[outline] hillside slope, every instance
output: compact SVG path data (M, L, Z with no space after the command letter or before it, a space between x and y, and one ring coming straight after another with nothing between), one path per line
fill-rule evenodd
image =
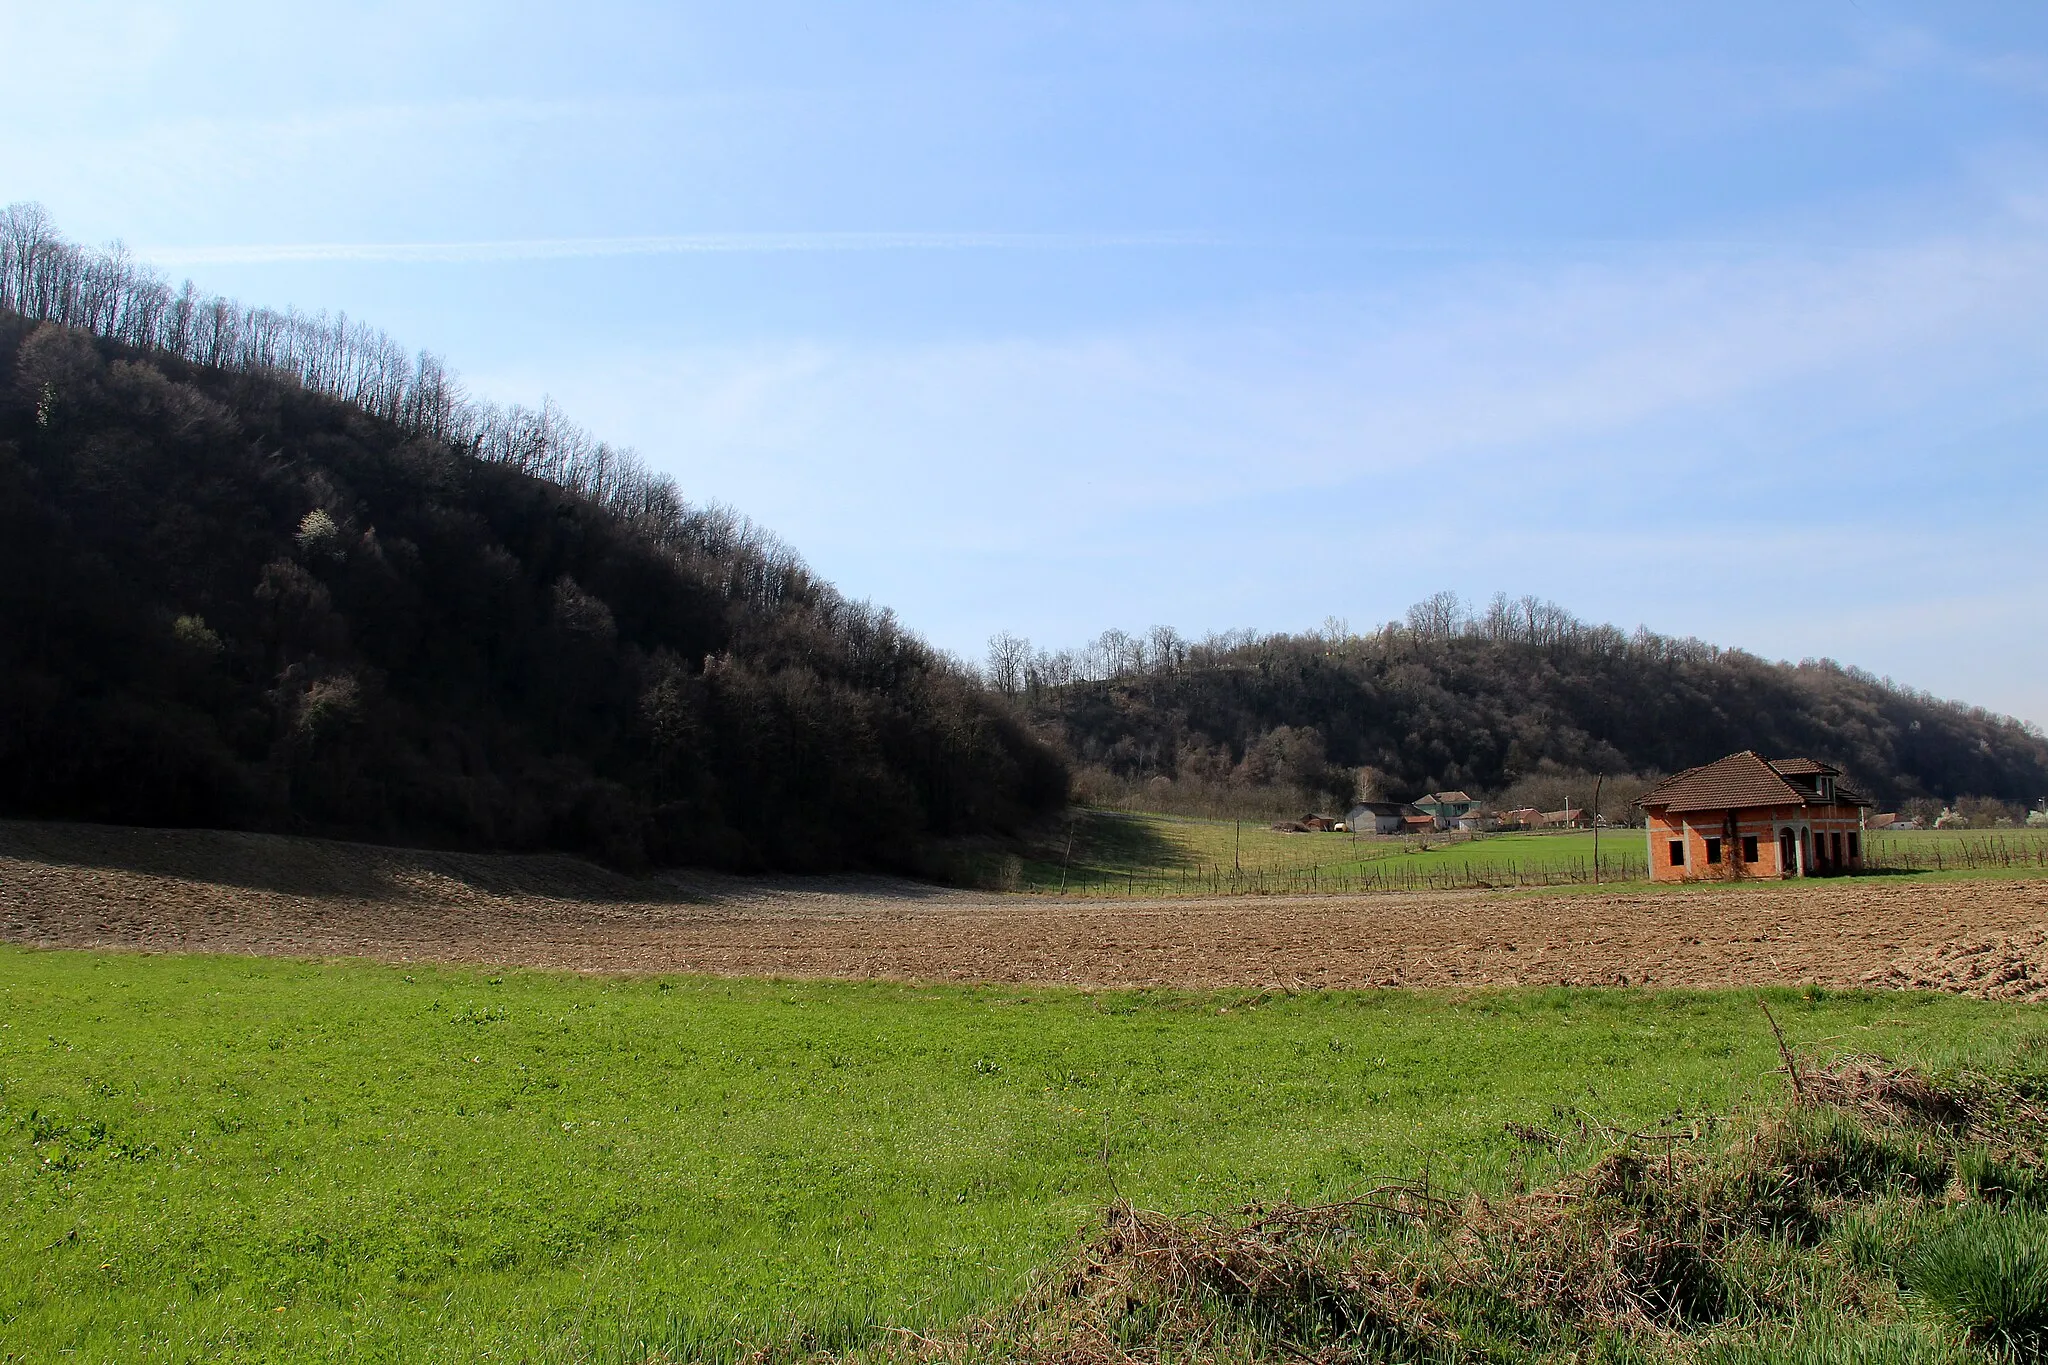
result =
M889 614L846 600L736 518L689 509L643 476L637 517L597 496L331 395L260 363L214 364L0 311L0 816L303 831L460 847L575 850L615 862L807 869L911 863L921 838L1002 830L1064 800L1066 771L976 679L899 628Z
M1970 795L2028 804L2048 795L2048 738L2017 720L1915 693L1829 661L1787 665L1704 643L1581 623L1548 603L1498 601L1483 617L1467 618L1435 601L1370 635L1279 636L1187 646L1160 632L1152 648L1124 636L1125 651L1093 650L1102 678L1075 678L1075 660L1041 657L1015 673L1016 691L1038 723L1064 741L1078 761L1126 779L1284 785L1341 799L1351 794L1360 767L1393 799L1450 787L1495 793L1543 772L1669 773L1743 749L1833 761L1885 802Z

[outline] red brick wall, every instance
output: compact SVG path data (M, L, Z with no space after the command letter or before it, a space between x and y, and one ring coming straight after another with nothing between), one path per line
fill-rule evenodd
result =
M1648 812L1646 841L1652 881L1717 880L1797 876L1801 852L1782 865L1778 831L1784 827L1807 831L1810 838L1827 841L1824 853L1817 859L1810 841L1803 851L1807 876L1853 870L1861 867L1860 811L1855 806L1827 806L1754 808L1737 811L1731 830L1727 811ZM1742 837L1751 835L1758 840L1758 859L1753 864L1741 861ZM1722 839L1721 857L1718 865L1707 861L1707 839ZM1683 845L1683 865L1673 866L1669 850L1673 840ZM1857 856L1852 858L1848 851L1850 833L1858 833ZM1842 856L1838 864L1833 853L1835 836L1841 836Z

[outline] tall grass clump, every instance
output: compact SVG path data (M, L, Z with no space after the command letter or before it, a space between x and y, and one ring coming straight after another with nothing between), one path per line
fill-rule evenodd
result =
M2048 1358L2048 1217L2035 1209L2003 1209L1978 1203L1964 1209L1947 1225L1915 1249L1902 1266L1909 1291L1965 1332L1967 1338L2023 1361Z
M1811 1329L1773 1338L1725 1344L1704 1349L1698 1357L1700 1365L1985 1365L1982 1353L1963 1343L1905 1326L1888 1325L1859 1336L1845 1336L1823 1329Z

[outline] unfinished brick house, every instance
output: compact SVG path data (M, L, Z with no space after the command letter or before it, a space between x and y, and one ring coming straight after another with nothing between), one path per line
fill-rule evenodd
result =
M1677 774L1654 786L1637 802L1646 812L1648 866L1655 881L1789 877L1838 874L1859 869L1863 858L1863 811L1876 804L1844 783L1839 769L1808 759L1767 760L1748 750Z

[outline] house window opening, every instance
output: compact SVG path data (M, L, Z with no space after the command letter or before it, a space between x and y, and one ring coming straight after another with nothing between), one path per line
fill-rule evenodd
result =
M1843 835L1839 832L1831 834L1831 856L1830 861L1833 866L1839 867L1844 862Z
M1684 867L1684 841L1680 839L1669 840L1668 849L1669 865L1675 867Z
M1746 835L1741 837L1741 853L1742 861L1746 864L1754 864L1758 862L1760 857L1759 838L1754 835Z
M1847 836L1848 857L1853 860L1861 857L1859 833L1851 831Z
M1710 865L1717 865L1721 863L1722 847L1722 839L1718 837L1708 837L1705 841L1705 861Z

